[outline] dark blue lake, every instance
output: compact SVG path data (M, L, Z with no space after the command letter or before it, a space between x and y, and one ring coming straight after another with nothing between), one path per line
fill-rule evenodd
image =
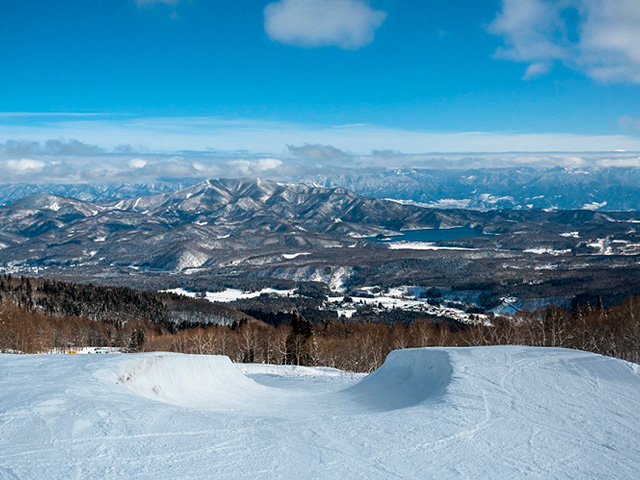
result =
M368 239L375 241L388 242L406 241L411 242L434 242L444 240L451 240L461 238L477 236L482 236L482 234L469 227L454 227L456 228L442 229L425 229L405 231L397 235L382 238L378 237L372 237Z

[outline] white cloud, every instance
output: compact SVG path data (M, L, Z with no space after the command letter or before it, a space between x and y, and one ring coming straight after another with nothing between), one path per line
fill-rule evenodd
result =
M46 164L43 162L38 160L26 159L20 159L18 160L10 160L6 162L6 167L11 170L20 175L26 174L35 171L42 170Z
M625 82L640 83L640 1L636 0L502 0L502 10L486 30L503 38L505 45L496 52L496 57L530 64L524 78L541 75L549 71L554 62L560 62L593 78L605 82Z
M203 175L215 175L219 173L218 168L214 167L204 172L199 168L195 166L193 161L181 157L175 156L168 158L160 158L148 162L142 167L136 168L134 172L130 172L133 176L151 178L165 177L176 178L186 178L199 177ZM128 169L124 169L114 174L120 176L127 173Z
M222 156L190 158L149 155L144 166L140 167L126 157L98 156L57 162L28 159L0 161L0 169L3 173L0 183L23 182L37 183L41 182L72 183L116 182L146 182L161 179L198 179L222 177L264 177L276 180L294 180L306 175L394 169L430 168L444 169L508 168L534 167L545 168L556 166L568 168L627 167L640 167L640 158L636 152L583 153L579 155L568 153L489 153L467 154L462 153L412 154L395 153L392 158L385 152L377 152L373 154L354 156L348 166L314 162L307 159L262 157L231 158Z
M526 70L523 78L527 80L547 74L551 70L552 64L549 62L536 62L529 65Z
M336 46L343 49L357 49L372 42L377 28L381 26L387 15L384 11L372 9L367 0L279 0L266 6L264 10L264 23L265 31L271 39L289 45L307 47Z
M598 166L605 167L629 167L640 168L640 157L628 157L626 158L621 158L605 159L598 162Z
M232 169L228 172L233 176L252 176L267 173L274 173L285 164L282 160L274 158L261 158L256 160L242 159L229 161L228 164Z
M129 167L133 169L137 169L142 168L146 166L148 162L146 160L138 158L134 158L136 159L131 159L128 163Z
M279 159L273 158L264 158L258 160L257 164L257 168L262 171L266 171L275 170L279 168L283 165L283 161Z

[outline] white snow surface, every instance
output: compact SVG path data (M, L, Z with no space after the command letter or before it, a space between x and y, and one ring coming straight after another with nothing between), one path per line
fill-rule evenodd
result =
M542 254L557 255L564 255L570 253L571 251L570 249L566 249L558 250L550 248L540 247L535 248L531 248L523 250L524 253Z
M250 292L232 288L228 288L224 290L216 292L206 292L204 296L205 299L211 302L215 302L226 303L244 299L256 298L263 294L272 294L285 297L294 295L296 290L292 289L282 290L270 288L264 288L258 291ZM161 290L164 292L175 293L193 298L197 298L199 294L180 288L174 288L176 289Z
M381 369L363 378L333 369L232 364L227 357L155 353L116 355L0 355L0 478L5 479L288 479L447 479L470 478L513 479L552 479L640 478L640 383L639 366L581 351L529 347L417 348L392 352Z
M339 316L351 318L356 314L360 305L366 305L373 306L375 310L380 311L394 309L417 312L432 315L443 315L457 320L464 323L486 322L489 318L484 314L468 314L460 309L441 305L437 306L430 304L428 298L422 298L421 294L424 292L424 287L407 285L390 288L385 292L373 293L375 287L363 287L359 289L371 292L371 296L365 296L351 295L351 302L344 302L345 296L329 296L320 309L336 311Z
M419 250L452 250L463 251L474 250L473 248L455 247L438 246L432 242L420 242L400 241L395 242L390 242L387 244L389 249L396 250L406 249Z
M595 201L590 203L584 204L582 208L585 210L597 210L606 206L608 202L607 201L599 202L595 202Z
M282 253L282 257L289 260L294 259L300 256L304 256L311 255L311 252L299 252L301 253L283 254Z

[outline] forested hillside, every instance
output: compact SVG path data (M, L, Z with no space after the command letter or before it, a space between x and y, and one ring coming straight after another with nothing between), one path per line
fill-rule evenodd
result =
M97 346L114 346L139 349L146 331L170 333L194 326L219 325L231 325L235 322L255 321L252 317L229 307L169 293L149 292L122 287L104 287L22 277L18 278L9 275L0 277L0 350L17 350L27 352L38 352L53 348L63 349L68 347Z
M571 311L553 307L533 313L521 313L514 317L493 316L490 324L468 325L423 318L407 323L346 323L338 321L311 322L294 310L280 312L277 326L258 321L244 313L224 306L171 294L146 292L124 288L99 287L6 276L0 279L0 351L34 353L90 346L114 346L129 351L174 351L187 353L228 355L234 361L263 363L331 366L354 371L371 371L380 366L387 354L394 349L429 346L473 346L510 344L575 348L640 363L640 297L630 297L620 305L606 309L601 303L582 305Z

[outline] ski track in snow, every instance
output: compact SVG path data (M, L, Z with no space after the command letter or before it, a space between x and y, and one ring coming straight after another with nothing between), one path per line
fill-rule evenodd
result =
M280 478L359 479L535 478L546 479L640 479L640 369L626 362L579 351L525 347L421 348L392 352L381 369L365 377L327 368L232 364L226 357L150 353L125 355L0 355L0 479L143 479L263 479Z

